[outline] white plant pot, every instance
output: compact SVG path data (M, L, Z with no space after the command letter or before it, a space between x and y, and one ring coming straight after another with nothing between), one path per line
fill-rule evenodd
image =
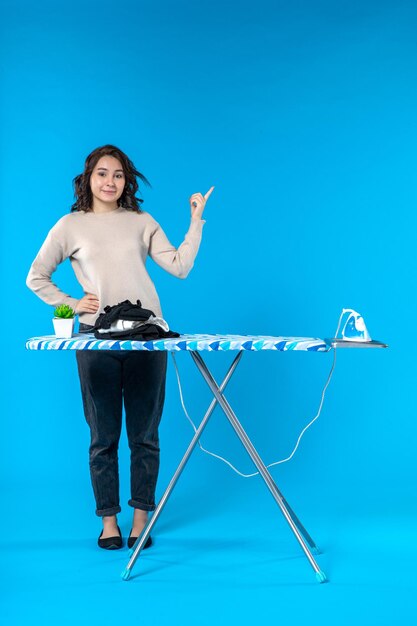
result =
M75 318L70 318L66 319L53 317L55 318L52 319L53 323L56 337L63 338L71 338L73 333L74 325Z

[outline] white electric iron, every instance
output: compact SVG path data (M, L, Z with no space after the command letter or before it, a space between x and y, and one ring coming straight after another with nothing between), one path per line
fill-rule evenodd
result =
M346 309L344 308L340 317L337 331L335 337L336 338L346 341L367 342L371 342L372 340L366 327L363 317L356 311L352 309ZM340 336L339 333L339 328L340 330Z

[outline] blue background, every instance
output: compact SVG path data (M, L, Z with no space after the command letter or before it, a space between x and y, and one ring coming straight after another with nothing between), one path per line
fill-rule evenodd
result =
M30 3L19 0L2 2L1 239L3 318L3 415L0 459L3 501L1 538L3 613L10 623L66 624L138 618L150 624L200 624L289 619L294 623L380 624L415 620L416 494L415 360L413 342L416 314L416 134L417 7L412 1L294 1L112 2ZM27 289L24 278L48 231L73 203L72 178L82 171L86 154L105 142L118 145L153 184L142 188L143 205L161 224L173 244L180 244L189 224L189 195L216 187L206 206L203 240L193 271L181 282L149 263L167 321L178 331L332 337L343 306L362 312L372 337L389 343L389 350L341 351L320 419L309 429L293 461L271 470L279 487L325 553L317 558L332 583L320 586L260 478L242 479L221 463L196 450L155 530L155 546L140 557L129 584L119 581L128 552L105 553L95 546L100 529L88 474L88 428L84 420L74 353L25 352L26 338L52 333L52 309ZM315 415L332 360L332 353L246 353L226 395L266 463L288 456L302 427ZM181 410L172 362L167 381L168 394L161 431L161 467L157 496L162 494L193 433ZM254 469L222 413L217 409L202 440L205 446L231 459L244 472ZM189 413L198 422L211 398L188 354L177 355ZM125 537L130 529L128 448L124 430L120 446L121 506L119 521ZM54 282L74 297L82 297L68 260L54 274ZM207 354L207 363L219 379L224 375L232 354Z

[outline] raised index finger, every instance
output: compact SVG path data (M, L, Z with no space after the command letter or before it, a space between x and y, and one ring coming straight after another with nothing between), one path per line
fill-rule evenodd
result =
M205 195L204 197L206 201L208 199L214 189L214 187L213 185Z

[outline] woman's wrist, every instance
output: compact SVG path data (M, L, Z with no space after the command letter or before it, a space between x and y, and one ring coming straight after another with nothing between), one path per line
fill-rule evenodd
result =
M200 223L200 222L204 224L206 221L201 216L197 216L193 215L191 217L191 222Z

